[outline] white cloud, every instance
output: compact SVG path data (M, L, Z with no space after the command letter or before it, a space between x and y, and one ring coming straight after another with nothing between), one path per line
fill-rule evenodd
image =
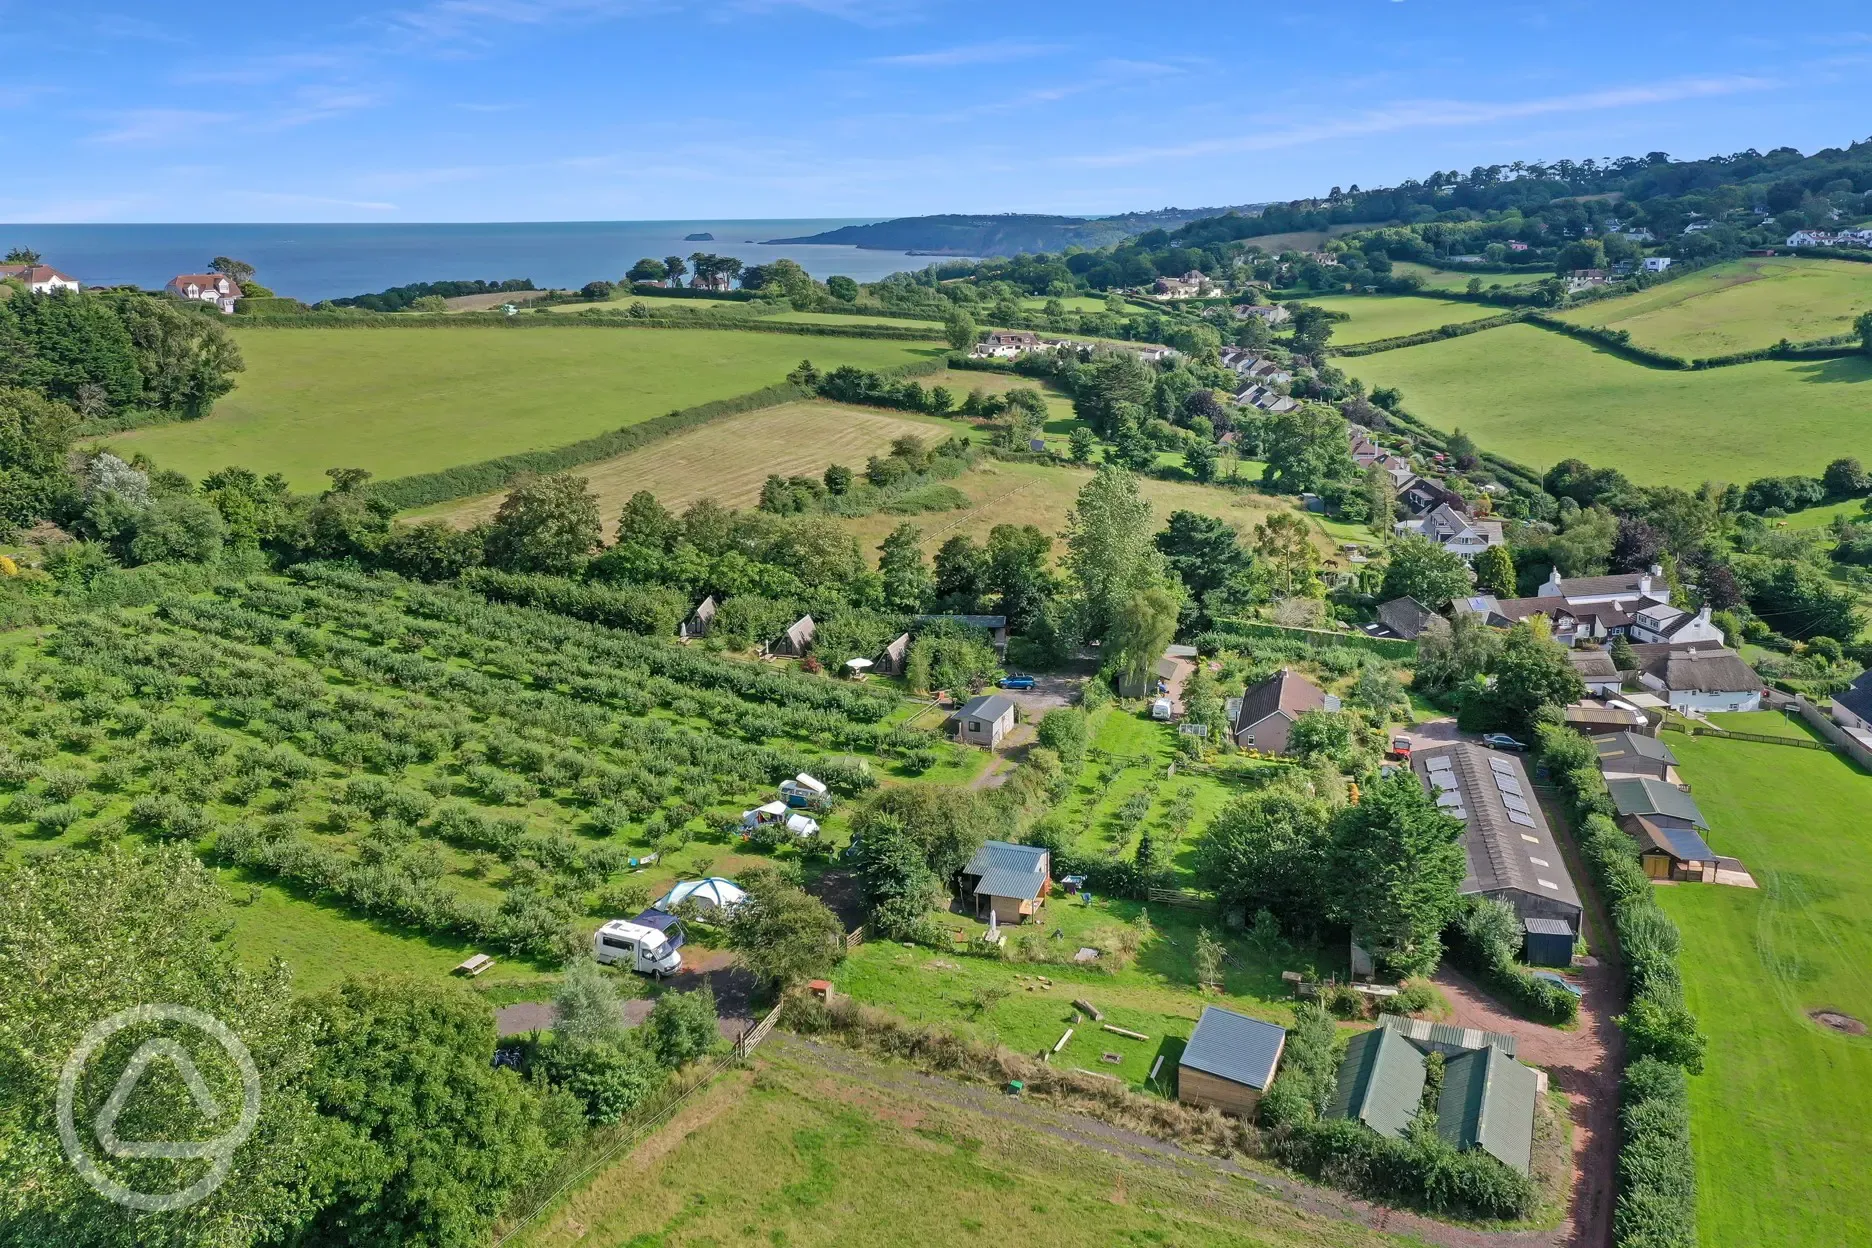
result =
M111 115L114 125L89 137L89 142L114 145L143 144L150 145L200 140L208 131L224 126L235 119L235 114L199 110L155 108L128 110Z
M1000 63L1041 57L1065 51L1069 45L1017 40L999 40L928 51L882 56L870 59L870 64L922 68L941 68L970 65Z
M1344 138L1365 137L1414 129L1456 128L1560 114L1621 109L1773 89L1784 85L1776 79L1737 75L1683 79L1653 85L1621 87L1520 101L1475 101L1441 100L1401 101L1362 112L1316 122L1278 124L1258 132L1070 158L1068 162L1093 166L1121 166L1159 160L1276 150Z

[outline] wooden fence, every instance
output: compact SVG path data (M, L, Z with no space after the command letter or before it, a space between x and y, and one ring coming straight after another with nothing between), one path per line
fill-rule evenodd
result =
M776 1005L762 1020L738 1039L735 1046L735 1059L745 1059L774 1029L781 1011L781 1005Z
M1194 890L1165 888L1152 886L1146 888L1146 900L1150 903L1199 908L1205 908L1214 904L1214 898Z
M1666 730L1685 733L1694 736L1705 736L1841 753L1846 752L1845 747L1836 743L1817 741L1810 738L1734 731L1719 728L1712 725L1685 725L1667 720L1663 726Z
M863 944L866 938L865 928L861 925L853 930L844 937L844 947L847 952Z

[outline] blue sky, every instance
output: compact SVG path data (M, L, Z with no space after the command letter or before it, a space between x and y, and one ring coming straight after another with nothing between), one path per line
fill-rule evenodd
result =
M1666 151L1683 158L1754 147L1841 145L1872 131L1872 13L1863 4L1824 0L1784 12L1729 0L1651 2L1411 0L1117 4L1094 0L983 5L924 0L326 0L313 4L207 2L130 5L0 0L9 53L0 63L1 221L477 221L888 216L940 211L1104 212L1285 198L1483 163Z

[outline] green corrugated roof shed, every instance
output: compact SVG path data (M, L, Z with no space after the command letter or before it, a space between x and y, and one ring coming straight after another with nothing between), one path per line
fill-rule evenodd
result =
M1327 1111L1327 1117L1357 1119L1386 1137L1401 1138L1419 1107L1426 1079L1424 1056L1411 1042L1392 1029L1378 1028L1353 1037L1340 1067L1335 1092Z
M1480 1147L1510 1167L1526 1174L1531 1162L1533 1118L1538 1091L1537 1074L1491 1046L1448 1059L1437 1107L1437 1133L1458 1150Z

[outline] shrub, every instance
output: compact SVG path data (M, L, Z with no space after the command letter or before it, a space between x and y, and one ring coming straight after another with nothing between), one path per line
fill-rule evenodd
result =
M665 992L657 1001L641 1030L644 1043L665 1067L675 1069L722 1049L725 1043L719 1029L716 1003L712 990L705 986L691 993Z

